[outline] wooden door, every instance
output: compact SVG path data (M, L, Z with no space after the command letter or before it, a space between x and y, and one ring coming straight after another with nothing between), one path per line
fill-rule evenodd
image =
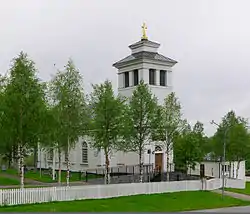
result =
M156 171L161 172L162 172L163 168L162 166L163 160L163 154L162 153L158 153L156 154L155 155L155 165Z

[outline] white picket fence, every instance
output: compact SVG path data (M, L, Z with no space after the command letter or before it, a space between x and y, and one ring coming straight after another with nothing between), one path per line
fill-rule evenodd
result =
M15 205L24 204L39 203L55 201L66 201L79 200L105 198L110 198L122 196L127 196L143 194L168 193L167 192L191 191L206 190L210 190L219 189L222 183L220 179L212 179L203 182L199 180L193 181L183 181L165 182L143 183L118 184L104 185L92 185L65 187L34 188L14 189L4 189L0 190L0 205ZM245 188L245 180L233 180L227 179L227 186L235 188Z

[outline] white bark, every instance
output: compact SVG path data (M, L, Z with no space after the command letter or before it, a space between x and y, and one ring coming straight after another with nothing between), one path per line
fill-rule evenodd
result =
M23 153L23 149L21 145L19 148L20 157L19 155L21 169L20 176L20 182L21 188L24 188L24 162Z
M236 179L238 179L239 169L240 165L240 161L237 161L237 165L236 174Z
M139 158L139 171L140 175L139 176L139 182L142 183L143 181L143 170L142 155L142 151L140 151Z
M56 151L54 147L53 149L53 164L52 175L52 179L54 182L55 178L55 171L56 157Z
M58 160L59 158L58 163L59 161L58 165L59 163L58 176L58 183L61 184L61 151L62 150L58 149Z
M68 138L67 153L67 164L66 162L67 166L67 174L66 181L66 185L69 186L70 175L70 171L69 167L70 169L69 156L69 138Z
M20 146L18 146L17 158L18 172L19 173L21 173L21 159L20 156L21 158L20 150Z

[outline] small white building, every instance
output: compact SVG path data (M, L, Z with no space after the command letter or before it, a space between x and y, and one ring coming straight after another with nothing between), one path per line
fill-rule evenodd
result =
M173 91L172 78L172 68L177 62L158 53L159 44L148 40L145 36L145 30L144 33L144 37L139 41L129 46L132 54L113 64L114 67L118 69L118 93L129 98L132 95L133 91L141 79L148 84L152 92L158 99L159 104L163 103L165 97ZM88 169L102 167L105 165L104 152L95 150L90 147L91 138L87 136L83 136L76 145L69 153L70 167L72 171L82 171ZM153 168L159 168L163 171L167 170L166 161L166 148L159 142L151 142L146 146L143 158L144 165L153 165ZM139 155L133 152L126 153L119 151L112 154L110 162L110 166L113 167L124 165L138 165ZM53 151L49 152L45 152L41 151L38 156L38 167L45 168L52 167ZM170 151L169 162L171 166L171 170L173 170L173 151ZM65 155L64 153L62 156L62 169L66 170ZM55 168L58 169L58 156L56 151L55 160Z
M197 163L194 170L190 168L189 167L188 174L196 175L200 175L203 174L204 176L209 177L222 178L223 174L223 166L221 162L219 161L204 161L200 163ZM232 162L225 162L225 176L229 178L240 179L246 180L245 179L245 161L241 161L239 164L238 173L237 170L238 162L236 161Z

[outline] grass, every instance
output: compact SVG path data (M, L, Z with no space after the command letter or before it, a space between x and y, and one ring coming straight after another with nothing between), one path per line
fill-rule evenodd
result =
M25 173L25 178L31 179L37 181L39 181L45 183L50 183L57 182L57 180L53 181L51 176L42 172L42 174L40 177L40 171L38 170L36 171L29 171ZM73 181L85 181L85 179L83 176L80 180L79 173L77 172L71 172L70 175L71 175L70 179L71 183ZM13 169L9 169L5 171L7 172L1 172L3 173L12 175L19 176L17 170ZM67 172L63 171L61 173L61 182L66 182L66 173ZM94 175L89 174L88 177L88 179L92 179L97 177Z
M250 195L250 182L246 182L246 188L244 189L240 189L228 188L224 189L231 192L239 193L243 194Z
M19 181L14 179L2 177L0 175L0 186L7 186L14 185L18 185L21 183Z
M57 202L40 204L26 205L3 207L0 208L0 212L164 212L185 211L205 209L226 207L235 206L242 206L249 205L250 202L244 201L226 196L223 201L220 195L215 193L204 191L197 191L193 192L186 192L168 193L162 194L142 195L122 197L115 198L109 199L101 199L78 201Z

